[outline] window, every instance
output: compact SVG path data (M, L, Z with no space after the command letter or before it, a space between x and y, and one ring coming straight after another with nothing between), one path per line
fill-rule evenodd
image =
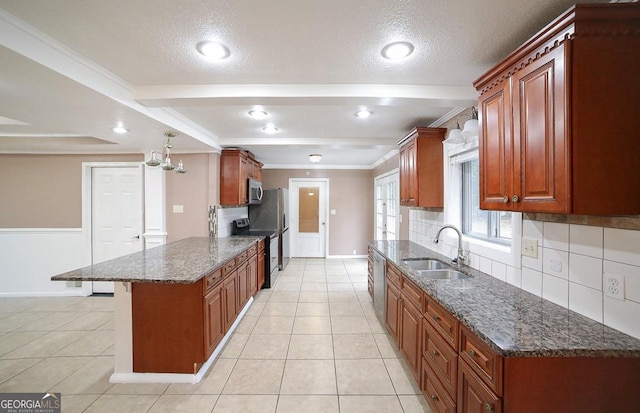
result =
M479 201L479 166L478 159L474 159L462 163L462 229L464 234L477 238L484 239L488 241L509 245L512 237L512 221L511 212L497 211L486 211L480 210Z

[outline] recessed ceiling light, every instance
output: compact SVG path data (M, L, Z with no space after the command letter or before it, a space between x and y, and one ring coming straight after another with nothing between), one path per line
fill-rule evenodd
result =
M401 59L406 57L410 55L413 51L414 47L411 43L402 41L403 42L397 42L391 43L387 45L383 48L381 52L382 56L388 59L395 60Z
M199 42L196 47L199 53L200 53L204 56L209 57L215 59L224 59L230 55L229 49L225 46L219 43L207 41Z
M268 113L262 110L252 110L248 112L249 116L250 116L255 119L260 120L264 119L268 117Z
M267 133L268 134L273 134L277 132L278 132L279 129L273 125L271 124L269 124L262 128L263 132Z
M117 133L118 134L124 134L128 132L128 129L124 128L123 124L119 122L116 126L112 128L113 132Z
M366 118L370 117L372 113L370 111L366 110L359 110L359 111L355 113L355 116L359 118Z

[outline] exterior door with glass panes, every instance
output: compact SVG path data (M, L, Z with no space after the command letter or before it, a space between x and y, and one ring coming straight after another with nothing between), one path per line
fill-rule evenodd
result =
M375 240L395 240L398 238L399 224L399 175L398 171L393 171L392 173L380 176L375 178Z
M291 218L290 222L291 242L291 257L325 257L327 248L326 244L327 236L327 206L329 182L325 179L289 179L289 195L291 199Z

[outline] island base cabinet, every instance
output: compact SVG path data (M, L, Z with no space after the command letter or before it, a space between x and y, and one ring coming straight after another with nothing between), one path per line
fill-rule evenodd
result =
M505 413L561 412L565 413L640 412L640 358L562 357L528 357L526 358L505 358L503 407Z
M132 311L133 371L137 373L178 373L195 374L206 360L204 345L203 282L190 284L131 283Z

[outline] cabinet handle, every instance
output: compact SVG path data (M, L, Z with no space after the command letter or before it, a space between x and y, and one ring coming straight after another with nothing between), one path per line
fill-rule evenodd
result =
M469 354L471 357L476 357L477 353L473 350L471 350L470 349Z
M509 200L508 196L504 196L503 199L503 203L508 203L509 201Z
M434 350L433 349L432 353L434 357L438 357L440 354L438 351Z
M440 321L440 317L436 314L433 314L432 316L434 320L439 321Z
M512 198L512 202L516 203L517 202L519 201L519 197L516 195L515 194Z
M492 413L493 411L493 407L490 403L487 402L484 404L485 412L489 413Z
M439 399L437 395L431 395L431 399L435 401L438 401Z

